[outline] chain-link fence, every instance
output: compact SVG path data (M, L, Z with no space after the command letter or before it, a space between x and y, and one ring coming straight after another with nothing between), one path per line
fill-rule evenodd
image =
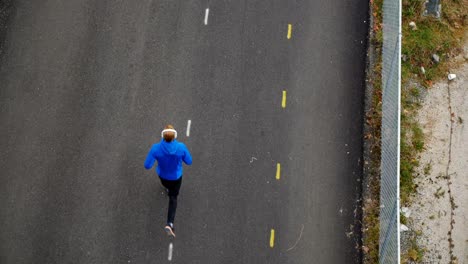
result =
M400 254L399 231L399 179L400 125L400 92L401 66L400 62L401 46L401 0L383 0L383 39L382 62L382 114L381 163L380 220L379 263L399 263Z

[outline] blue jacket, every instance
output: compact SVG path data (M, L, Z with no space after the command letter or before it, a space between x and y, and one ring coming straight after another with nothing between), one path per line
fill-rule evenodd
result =
M151 169L157 159L158 163L156 169L156 173L162 178L168 180L175 180L179 179L182 175L183 172L182 163L183 160L187 165L192 165L192 158L190 153L185 145L175 140L169 143L163 139L158 143L153 145L147 156L146 160L144 165L146 169Z

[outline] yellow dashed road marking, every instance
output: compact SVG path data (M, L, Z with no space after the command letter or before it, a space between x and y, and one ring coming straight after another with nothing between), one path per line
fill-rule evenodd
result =
M280 178L280 174L281 168L280 163L277 163L276 178L278 181Z
M288 24L288 28L287 39L291 39L292 31L292 25L290 24Z
M273 229L271 229L270 238L270 247L273 248L274 246L275 230Z
M285 108L286 106L286 92L284 89L282 99L282 108Z

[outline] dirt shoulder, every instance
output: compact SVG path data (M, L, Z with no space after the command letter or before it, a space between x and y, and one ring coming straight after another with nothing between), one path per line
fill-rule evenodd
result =
M449 71L458 77L450 82L446 79L433 84L422 97L420 110L418 112L417 119L421 126L425 137L425 149L421 154L419 161L419 166L416 171L418 175L415 179L417 190L410 208L411 213L408 219L409 230L417 234L417 242L424 252L421 263L468 263L468 128L465 128L468 121L468 41L464 46L464 52L455 59L458 67Z

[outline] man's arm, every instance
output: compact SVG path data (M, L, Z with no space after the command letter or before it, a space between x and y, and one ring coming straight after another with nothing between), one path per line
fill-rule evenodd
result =
M183 160L187 165L191 165L192 163L192 157L186 146L184 144L184 155Z
M149 152L147 156L145 161L144 166L147 170L152 168L155 162L155 159L153 155L153 147L152 147Z

